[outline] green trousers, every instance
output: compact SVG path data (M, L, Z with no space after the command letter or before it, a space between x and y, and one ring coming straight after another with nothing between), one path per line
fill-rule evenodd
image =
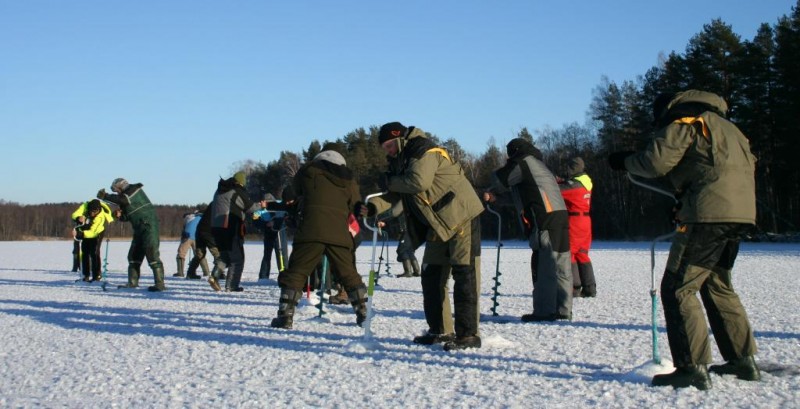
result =
M738 253L740 238L752 225L729 223L693 224L681 226L673 240L664 276L661 283L661 291L669 343L675 367L712 363L708 328L709 324L722 357L727 361L755 354L757 349L752 330L744 308L731 283L732 268ZM702 303L696 297L699 292Z

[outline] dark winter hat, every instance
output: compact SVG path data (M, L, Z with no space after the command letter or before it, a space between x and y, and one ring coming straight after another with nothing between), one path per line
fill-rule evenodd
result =
M567 174L571 177L579 174L585 172L585 164L582 158L576 156L571 159L568 163L567 168Z
M658 95L654 100L652 105L653 125L656 125L659 121L667 112L667 108L669 103L676 97L676 93L672 92L666 92Z
M127 188L129 184L127 180L123 178L117 178L112 181L111 188L113 190L117 189L121 191L123 191Z
M89 212L96 211L101 211L101 204L99 200L97 199L92 199L88 204L87 208Z
M262 198L261 200L265 201L272 202L276 201L275 197L270 193L265 193Z
M399 122L391 122L385 124L380 128L379 133L379 143L382 144L389 140L398 138L406 136L407 128Z
M509 159L516 160L523 158L530 155L535 157L537 159L542 160L543 158L542 153L529 141L523 138L514 138L507 145L507 154Z
M233 177L236 182L241 186L245 186L246 182L246 176L245 172L241 171L239 171L235 173Z
M285 202L296 200L297 197L293 187L291 184L284 187L282 194L282 200Z

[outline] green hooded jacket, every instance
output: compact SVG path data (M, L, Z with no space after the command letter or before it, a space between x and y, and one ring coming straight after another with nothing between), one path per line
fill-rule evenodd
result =
M323 159L327 151L323 151L317 158L302 167L295 176L293 182L293 187L298 199L298 212L297 217L298 227L294 237L294 243L313 242L322 243L340 246L352 249L354 245L353 237L348 229L348 216L354 212L355 205L360 202L359 188L351 171L347 168L341 155L335 154L336 162Z
M722 98L712 93L694 90L690 90L676 94L670 101L660 118L666 125L659 129L645 150L625 158L625 167L632 174L647 178L666 176L681 203L677 218L682 223L737 223L754 224L756 215L755 186L754 176L756 159L751 152L748 140L736 126L722 116L727 112L728 106Z
M434 232L439 240L448 241L468 222L482 213L483 205L459 164L451 158L445 149L434 145L419 128L410 128L409 134L403 142L403 148L392 161L388 183L388 194L372 200L380 214L396 203L402 201L409 235L414 248L419 247L427 237L423 233L426 225Z

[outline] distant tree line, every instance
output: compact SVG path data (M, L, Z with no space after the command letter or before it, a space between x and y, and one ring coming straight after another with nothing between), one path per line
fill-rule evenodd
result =
M71 215L82 203L52 203L32 205L26 205L0 200L0 241L52 238L71 238L71 231L76 224L69 219ZM180 238L183 226L183 215L205 206L201 204L197 206L187 206L171 205L167 206L155 205L159 217L160 229L160 235L164 238ZM111 238L126 238L131 236L132 232L130 224L125 222L114 222L107 226L106 237ZM111 204L112 209L116 208Z
M699 89L717 93L729 103L729 117L748 137L758 161L756 174L759 228L764 232L781 233L796 231L800 221L800 167L797 162L800 155L800 4L799 0L790 13L780 18L775 25L762 24L752 40L743 40L722 20L713 20L691 39L683 53L672 52L641 76L618 84L604 77L594 91L586 123L569 123L559 129L547 128L531 133L523 126L516 136L529 139L545 154L545 161L554 173L562 176L567 162L572 156L581 155L594 182L592 209L594 236L599 239L640 239L651 238L668 230L672 200L630 184L624 175L609 169L606 159L609 153L620 150L642 149L653 135L651 103L660 92ZM268 192L278 197L302 164L313 158L325 143L336 143L356 175L363 195L379 191L378 182L386 167L386 159L377 139L378 124L359 128L333 141L313 141L300 153L281 151L277 160L266 163L247 159L233 166L248 173L248 189L254 200ZM0 240L14 240L24 237L66 237L70 226L64 220L78 204L53 204L26 206L0 201ZM505 148L489 138L486 151L480 154L465 152L456 139L441 140L433 134L427 135L449 150L453 158L461 163L466 175L479 192L490 186L492 172L505 163ZM164 236L179 237L183 214L193 206L157 206ZM512 208L501 208L503 238L520 238L520 227ZM497 219L486 211L481 218L484 239L496 238ZM129 235L129 226L117 222L111 227L113 236ZM430 131L424 124L405 123Z

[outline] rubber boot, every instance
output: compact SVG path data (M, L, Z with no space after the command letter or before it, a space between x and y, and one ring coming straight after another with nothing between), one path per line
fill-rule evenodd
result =
M412 258L411 260L412 264L413 276L418 277L421 275L421 272L419 264L417 259L416 258Z
M397 277L412 277L413 275L413 267L412 263L410 259L406 259L402 261L403 270L404 270L403 274L398 275Z
M279 305L277 317L272 320L270 326L276 328L291 329L293 325L293 317L295 312L295 308L303 292L292 289L282 288L279 300Z
M201 259L199 263L200 267L203 272L203 277L208 277L210 274L208 263L205 257Z
M159 265L152 267L154 276L155 285L148 287L148 291L155 292L165 291L166 289L164 282L164 272L163 265Z
M216 265L215 265L213 270L212 270L208 279L208 282L210 286L211 286L213 290L218 292L221 291L221 288L218 281L217 276L219 275L218 270Z
M366 304L368 300L366 286L360 284L360 286L346 290L348 295L356 317L356 322L360 327L367 318L367 306Z
M579 263L577 264L582 285L581 296L584 297L596 297L596 283L592 265L590 261L589 263Z
M128 280L127 284L123 285L119 285L118 288L137 288L140 275L140 264L129 264L128 271Z
M233 264L229 266L228 280L227 278L225 286L225 291L230 292L240 292L244 289L239 285L241 280L242 272L243 268Z
M177 268L177 272L172 276L175 277L184 277L184 269L185 259L183 258L178 257L176 258Z

